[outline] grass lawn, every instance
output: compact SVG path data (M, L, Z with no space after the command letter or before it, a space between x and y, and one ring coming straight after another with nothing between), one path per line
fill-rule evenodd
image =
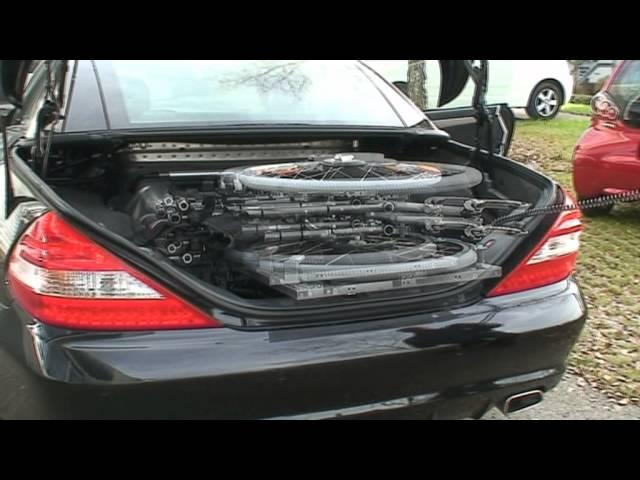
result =
M568 103L561 107L561 111L563 112L577 114L591 115L591 109L590 105L578 104L572 103Z
M611 214L604 217L584 218L585 230L582 237L581 255L578 261L577 276L589 306L589 317L586 327L570 359L570 368L580 374L591 384L622 404L629 403L640 404L640 203L615 206ZM545 173L573 192L571 177L571 158L573 147L582 133L589 126L589 118L547 120L545 121L526 120L517 122L513 145L510 156L515 160L521 161Z

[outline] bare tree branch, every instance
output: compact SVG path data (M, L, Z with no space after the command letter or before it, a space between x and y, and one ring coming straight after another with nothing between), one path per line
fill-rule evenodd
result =
M302 62L297 61L293 62L275 64L265 61L262 65L254 66L246 69L234 76L226 78L219 83L229 85L234 87L242 84L255 86L262 93L267 93L276 90L292 94L298 97L308 87L310 80L306 75L300 72L299 68Z

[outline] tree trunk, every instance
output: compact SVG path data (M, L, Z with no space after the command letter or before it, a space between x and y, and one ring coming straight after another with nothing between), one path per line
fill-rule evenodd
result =
M409 60L407 75L407 85L408 95L417 106L422 110L426 110L428 105L427 98L427 92L426 83L427 77L425 60Z

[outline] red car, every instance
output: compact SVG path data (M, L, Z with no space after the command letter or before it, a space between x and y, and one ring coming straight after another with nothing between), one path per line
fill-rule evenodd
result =
M591 103L593 112L591 125L580 138L575 148L573 160L573 182L579 200L589 199L603 195L619 193L640 188L640 60L626 60L619 63L600 92L594 96ZM608 213L613 205L594 209L584 209L585 214L599 214Z

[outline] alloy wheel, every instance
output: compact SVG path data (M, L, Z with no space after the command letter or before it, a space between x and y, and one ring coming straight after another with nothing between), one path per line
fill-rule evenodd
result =
M559 101L557 92L550 88L545 88L540 91L536 97L535 102L535 107L538 114L542 117L549 117L553 115L559 107Z

